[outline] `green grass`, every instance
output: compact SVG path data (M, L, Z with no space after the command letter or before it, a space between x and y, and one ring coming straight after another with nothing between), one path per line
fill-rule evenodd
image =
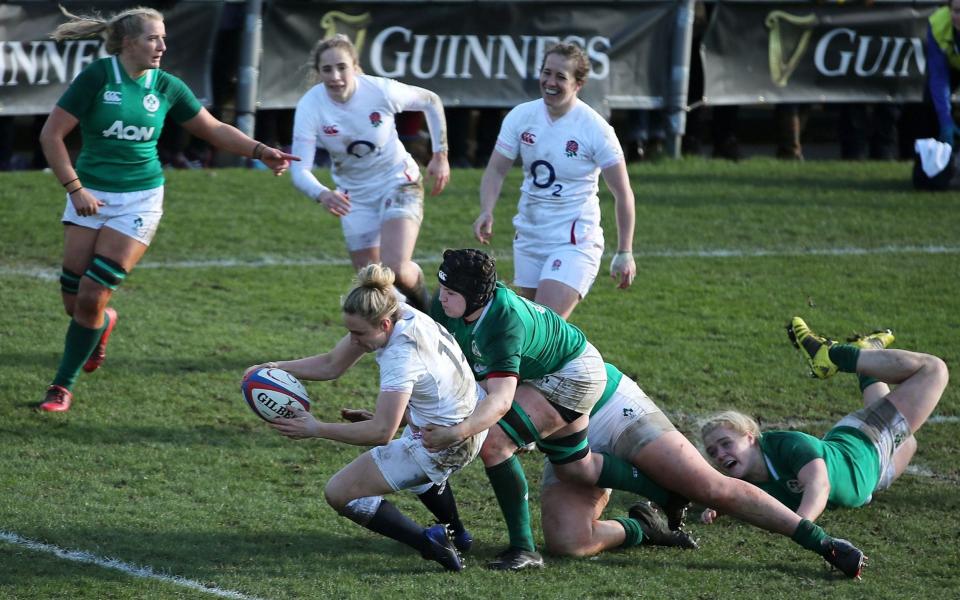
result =
M698 552L640 548L585 560L550 558L543 572L501 575L481 568L506 542L505 530L479 461L453 479L463 517L478 541L463 573L452 574L332 513L323 500L323 485L360 450L328 441L293 442L276 435L255 418L239 396L238 379L246 365L325 351L342 334L337 303L351 276L338 223L296 192L288 180L253 171L224 170L169 173L166 214L152 248L113 300L121 316L104 369L79 381L74 409L61 416L31 411L57 366L67 322L54 278L60 261L62 190L51 174L0 173L0 532L263 598L517 598L698 598L943 598L960 596L960 528L953 517L960 508L960 425L951 419L924 427L915 464L934 476L907 475L865 509L829 512L820 521L828 531L861 545L871 560L863 582L846 581L793 543L726 519L713 526L691 525L703 546ZM630 167L637 200L637 281L629 291L616 291L604 274L572 317L607 358L629 373L689 434L695 417L720 408L737 407L770 422L797 422L815 434L859 404L853 378L812 381L781 329L789 316L801 313L815 329L836 336L883 326L895 329L898 346L932 352L954 367L960 360L960 194L915 194L906 163L784 163L758 159L739 163L687 160ZM0 540L0 598L210 598L215 596L166 581L138 577ZM452 186L438 198L429 198L417 255L429 274L444 247L474 246L470 226L476 212L479 170L454 171ZM367 358L339 382L308 384L318 415L334 420L341 406L373 407L377 381L373 359ZM493 246L505 279L511 275L510 244L519 170L512 171L497 213ZM524 455L538 540L540 456ZM936 414L957 418L957 387L949 386ZM425 523L428 513L411 497L398 495L398 505ZM612 199L602 196L609 251L613 244ZM607 514L622 514L633 499L616 493Z

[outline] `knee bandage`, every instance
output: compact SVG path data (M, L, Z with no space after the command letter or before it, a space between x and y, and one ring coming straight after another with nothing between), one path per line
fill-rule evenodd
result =
M98 254L93 257L90 265L84 275L101 285L111 290L115 290L124 280L127 275L126 270L116 262L104 256Z
M587 430L585 427L583 430L555 440L539 440L537 444L538 449L545 454L552 464L559 465L570 463L584 458L590 451L588 441Z
M81 276L63 267L59 280L62 293L75 295L78 293L80 280Z
M536 427L528 416L519 405L514 403L508 411L500 420L498 424L508 437L520 448L521 448L532 442L539 441L539 437Z
M362 526L366 526L377 511L383 499L381 496L372 496L370 497L363 497L352 500L345 505L341 514L346 517Z

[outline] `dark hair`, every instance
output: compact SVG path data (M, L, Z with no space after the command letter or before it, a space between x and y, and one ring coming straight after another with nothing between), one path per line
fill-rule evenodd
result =
M497 277L495 260L483 251L476 249L447 249L443 255L443 260L438 273L438 279L440 284L449 289L464 296L466 303L466 309L464 315L469 315L489 302L495 292Z
M573 61L573 75L576 81L582 84L585 83L590 71L590 62L585 53L580 47L572 43L560 42L547 49L544 55L540 70L542 71L544 67L546 59L550 54L556 54Z

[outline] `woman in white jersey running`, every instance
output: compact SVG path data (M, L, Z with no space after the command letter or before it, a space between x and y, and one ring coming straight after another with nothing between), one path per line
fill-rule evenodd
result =
M156 149L166 115L181 124L188 132L220 149L261 160L279 176L295 157L264 145L210 115L180 79L158 68L166 48L163 14L151 8L132 8L106 18L98 16L76 16L62 9L68 21L58 26L50 35L56 41L102 37L107 57L92 62L73 81L51 111L40 134L40 144L53 173L63 185L67 195L63 214L64 248L60 282L64 309L71 317L60 365L38 409L50 412L68 411L73 399L72 390L80 371L94 372L104 361L106 344L117 322L117 312L108 305L114 292L141 259L152 240L163 213L164 174ZM82 147L74 167L64 139L79 126L82 136Z
M598 195L598 179L601 174L615 199L618 243L609 271L621 289L629 287L637 273L632 248L635 219L634 199L621 147L612 127L596 112L576 96L588 78L589 60L577 45L560 43L547 50L541 68L539 81L542 98L516 106L506 116L481 182L480 196L481 212L473 225L475 237L482 243L488 243L493 234L493 213L506 175L518 156L522 159L524 176L518 210L513 222L516 232L514 243L514 285L522 296L549 307L566 319L587 293L597 277L604 248Z
M248 369L247 373L259 367L280 368L303 380L331 380L339 378L366 353L374 353L380 370L380 391L373 414L356 415L365 411L342 411L349 423L325 423L302 411L294 418L271 424L283 435L297 439L316 437L362 446L374 446L338 472L326 483L325 499L338 513L373 531L408 545L452 571L463 569L459 552L468 550L473 540L460 521L448 478L475 458L486 436L485 431L440 451L427 451L421 440L421 429L427 425L453 426L468 417L485 394L475 381L470 366L453 337L428 316L399 301L394 286L394 273L387 267L372 263L359 271L356 284L342 303L343 320L348 333L329 352L296 360L267 363ZM425 529L402 513L382 495L401 490L412 490L441 523ZM393 438L403 421L407 423L400 438Z
M436 93L389 79L364 75L360 68L356 49L346 36L339 34L318 43L311 55L311 66L316 71L319 84L307 91L296 107L293 138L293 153L302 152L303 161L292 171L292 180L297 189L324 206L332 215L340 218L346 244L355 269L380 261L396 273L396 286L416 309L425 310L428 297L420 267L411 260L422 220L424 192L419 166L400 141L395 124L395 116L402 111L421 111L425 113L430 133L433 154L426 171L433 180L432 195L440 194L449 180L450 172L447 156L446 126L442 103ZM317 146L324 148L331 156L331 176L336 187L332 190L321 184L311 170Z

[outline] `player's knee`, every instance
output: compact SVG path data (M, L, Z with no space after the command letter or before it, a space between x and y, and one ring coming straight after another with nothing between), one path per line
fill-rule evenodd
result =
M345 507L349 501L342 492L342 491L333 479L328 482L324 489L324 496L327 503L339 514L343 515Z

